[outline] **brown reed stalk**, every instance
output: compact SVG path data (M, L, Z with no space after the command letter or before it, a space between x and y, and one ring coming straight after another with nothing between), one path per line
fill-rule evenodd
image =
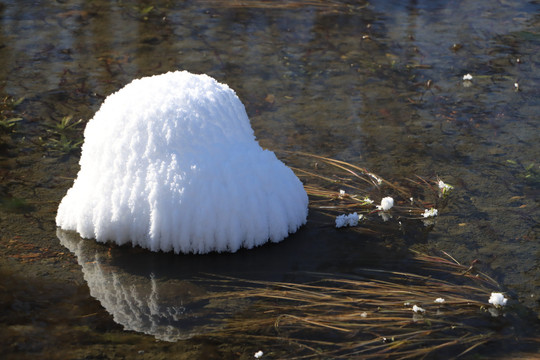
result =
M374 358L405 359L449 353L464 355L487 343L509 339L511 335L498 333L489 326L492 317L487 310L490 306L487 302L491 291L498 291L498 286L492 279L481 273L446 258L414 252L413 256L422 271L429 269L428 275L406 272L366 269L362 277L339 277L326 274L312 274L315 280L307 283L280 282L219 277L215 277L215 288L220 289L206 299L225 299L236 298L251 299L252 303L248 310L229 319L213 336L230 338L238 336L247 339L253 335L259 345L271 348L277 340L296 346L296 350L289 350L289 359L317 358ZM411 309L413 305L421 306L425 311L416 313ZM443 304L433 303L438 296L446 299Z
M291 156L316 160L317 164L313 169L297 168L292 168L305 183L304 187L310 198L310 207L324 211L328 216L335 217L337 214L355 212L366 215L370 215L378 212L376 205L384 196L390 196L394 198L395 205L391 210L392 216L401 220L405 219L424 220L423 214L426 209L433 208L441 209L444 205L444 197L437 185L439 179L427 180L418 176L418 180L404 179L403 184L392 183L362 167L347 162L309 153L280 151ZM369 227L369 222L363 225ZM379 217L372 217L372 221Z
M511 335L496 330L490 311L494 308L487 302L492 291L501 291L495 280L478 270L475 263L464 265L445 252L442 257L412 251L413 260L421 273L415 273L374 269L364 269L361 276L342 276L312 273L314 281L303 283L280 282L219 277L213 278L216 292L206 296L206 300L239 298L251 300L248 309L229 318L223 326L216 327L213 336L227 338L253 339L259 347L274 348L276 340L287 346L286 359L330 358L335 359L414 359L428 357L460 357L488 344L511 340ZM418 176L416 180L408 179L402 184L391 183L364 168L342 161L308 153L286 152L290 155L316 160L317 164L311 170L292 168L304 182L304 187L310 198L310 207L318 209L329 216L352 211L370 215L379 210L365 199L377 201L384 196L393 196L395 203L390 213L401 222L423 220L424 209L434 207L438 209L444 207L446 194L438 187L438 179L427 180ZM369 223L362 223L361 230L376 231L369 228ZM445 303L434 303L436 298L443 298Z

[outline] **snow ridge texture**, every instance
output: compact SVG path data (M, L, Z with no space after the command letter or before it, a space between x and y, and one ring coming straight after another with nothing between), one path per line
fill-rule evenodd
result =
M120 245L130 243L155 251L172 251L179 253L235 252L240 248L252 248L268 241L279 242L307 222L308 198L302 184L295 174L270 151L262 149L256 140L243 104L231 88L206 75L195 75L183 70L135 80L107 98L85 128L79 174L59 206L55 224L63 229L76 231L84 238L93 238L100 242L113 241Z

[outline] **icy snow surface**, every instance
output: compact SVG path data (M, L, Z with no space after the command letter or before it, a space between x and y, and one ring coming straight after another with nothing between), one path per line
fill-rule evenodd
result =
M77 231L83 238L94 238L101 242L110 240L120 244L130 243L155 251L159 250L192 253L235 251L242 247L251 248L269 240L275 242L282 240L306 222L308 199L301 182L272 152L261 148L256 140L244 107L232 89L205 75L196 75L183 71L164 74L135 80L107 98L85 129L79 173L73 185L59 205L56 222L61 229Z

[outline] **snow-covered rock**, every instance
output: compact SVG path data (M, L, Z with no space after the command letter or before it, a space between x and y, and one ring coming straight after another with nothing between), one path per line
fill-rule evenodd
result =
M256 140L244 107L232 89L208 76L176 71L135 80L107 98L85 129L79 173L73 185L59 205L56 222L61 229L77 231L83 238L94 238L99 242L113 241L119 244L131 243L155 251L171 251L187 253L233 252L242 247L249 248L271 241L279 242L306 222L308 199L301 182L272 152L261 148Z

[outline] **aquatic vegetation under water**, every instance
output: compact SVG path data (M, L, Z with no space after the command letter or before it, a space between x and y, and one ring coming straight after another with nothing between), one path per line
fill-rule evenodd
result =
M0 131L5 132L12 132L18 122L22 121L22 117L18 114L15 113L14 108L16 107L24 101L24 97L16 99L10 96L5 96L0 99Z
M48 136L44 138L39 136L40 144L54 153L58 153L62 155L66 155L79 150L83 142L80 135L76 133L78 132L77 125L82 124L82 119L74 120L72 115L67 115L56 121L54 120L46 124Z
M445 356L460 357L478 348L489 349L506 344L527 343L534 347L540 340L529 334L515 333L511 325L522 320L519 305L503 309L492 298L501 296L498 285L492 278L470 266L459 264L450 255L436 256L414 253L414 261L424 273L416 273L362 268L356 276L343 276L315 273L310 275L316 280L304 283L241 280L243 279L216 277L222 291L214 293L213 298L235 298L252 299L251 309L227 321L225 327L211 335L220 338L244 337L257 343L261 349L272 349L276 339L296 346L295 350L288 354L289 359L328 358L397 359Z
M403 179L400 184L396 181L390 182L362 167L347 162L313 154L298 152L283 152L298 159L312 160L316 162L301 168L292 168L303 181L307 193L310 197L310 206L334 218L336 228L351 227L358 231L383 234L389 233L397 227L402 232L407 228L416 231L422 228L432 226L435 218L446 205L453 186L445 183L438 177L428 180L418 176L414 179ZM392 224L388 223L381 227L381 218L384 223L393 218Z

